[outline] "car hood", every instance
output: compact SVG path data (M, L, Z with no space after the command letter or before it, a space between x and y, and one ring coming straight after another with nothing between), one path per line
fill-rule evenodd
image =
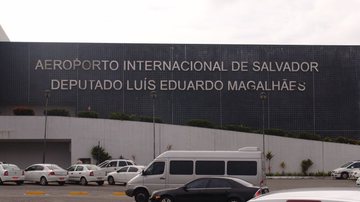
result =
M153 192L153 195L156 194L160 195L164 193L169 193L174 192L180 189L182 189L182 187L178 188L169 188L158 190Z
M347 168L336 168L338 169L334 169L333 172L340 172L345 170Z

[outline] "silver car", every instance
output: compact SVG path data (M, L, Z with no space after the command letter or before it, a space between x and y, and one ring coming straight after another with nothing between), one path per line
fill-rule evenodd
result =
M46 185L50 182L56 182L60 185L64 185L68 178L68 174L66 170L55 164L33 164L25 169L25 181L40 183L40 185Z
M17 165L11 164L6 164L0 163L0 184L3 184L3 182L14 182L19 185L23 184L24 180L24 173Z
M308 202L359 202L360 190L357 188L330 188L315 188L301 189L287 190L276 192L272 192L269 194L263 195L253 199L252 199L247 202L303 202L301 201Z
M90 182L95 182L99 185L103 185L105 180L106 180L106 175L104 170L101 170L101 168L95 165L91 164L76 164L71 166L67 169L69 177L68 180L70 182L74 182L79 183L82 185L87 185L89 181Z

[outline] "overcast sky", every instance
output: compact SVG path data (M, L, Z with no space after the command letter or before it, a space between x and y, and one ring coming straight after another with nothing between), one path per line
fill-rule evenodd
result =
M311 44L334 45L360 45L360 0L0 0L0 23L11 41L52 42L95 42L118 43L180 43L223 44Z

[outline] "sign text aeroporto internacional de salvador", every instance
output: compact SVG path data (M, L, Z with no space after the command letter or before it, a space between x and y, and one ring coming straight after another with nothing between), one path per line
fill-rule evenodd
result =
M262 72L277 73L279 74L288 72L297 73L313 73L319 72L319 64L315 61L233 61L229 62L219 61L173 61L151 60L125 60L120 62L116 60L53 60L49 59L43 60L38 59L34 67L35 71L97 71L102 72L106 71L151 72L192 72L196 73L207 72L241 72L245 74L248 72L253 72L258 73ZM51 78L50 85L52 90L104 90L102 91L117 90L139 91L143 90L180 91L220 91L224 90L229 91L247 91L251 90L260 91L306 91L306 82L284 78L277 80L266 80L262 81L254 80L211 80L207 79L191 80L183 80L167 79L157 80L147 77L140 80L114 79L106 79L100 80L88 79L65 79Z

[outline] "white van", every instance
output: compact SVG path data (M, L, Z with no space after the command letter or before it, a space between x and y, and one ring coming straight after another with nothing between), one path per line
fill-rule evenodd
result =
M147 166L147 168L140 174L131 179L126 186L126 196L135 197L136 202L143 202L147 201L151 193L156 190L179 187L190 181L201 177L222 176L231 176L240 178L249 182L255 185L262 186L265 182L265 161L262 152L256 147L245 147L235 151L168 151L161 154Z

